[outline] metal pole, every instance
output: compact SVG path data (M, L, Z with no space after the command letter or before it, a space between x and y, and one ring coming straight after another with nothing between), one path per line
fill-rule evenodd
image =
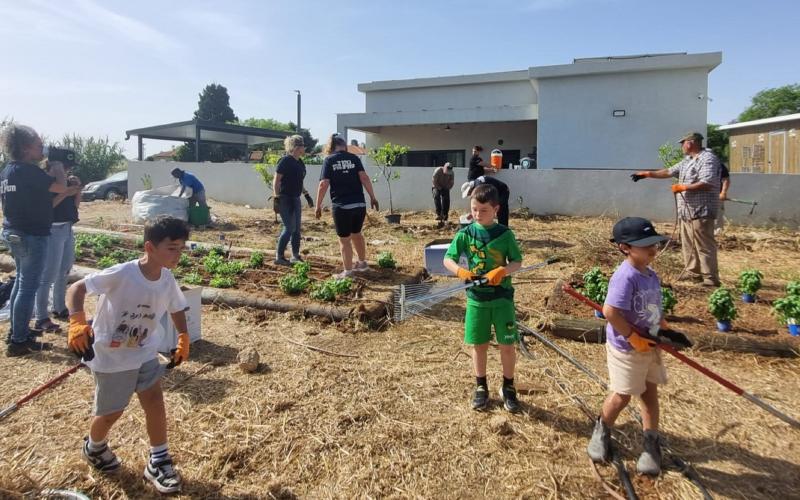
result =
M138 136L138 160L141 161L143 160L143 140L142 135Z
M195 123L195 160L196 162L200 162L200 138L201 134L200 131L200 127L198 123Z
M297 109L296 130L297 134L301 134L301 94L300 90L295 90L293 91L297 93Z

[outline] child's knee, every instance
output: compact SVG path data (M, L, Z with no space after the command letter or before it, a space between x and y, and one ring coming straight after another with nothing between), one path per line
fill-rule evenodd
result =
M110 425L117 421L123 413L124 410L116 411L115 412L103 415L95 415L94 418L97 422L107 425Z
M631 395L627 394L614 393L614 397L622 406L628 405L631 399Z
M150 387L142 391L137 393L138 398L142 401L146 401L148 402L162 400L163 398L163 393L160 381L158 381Z

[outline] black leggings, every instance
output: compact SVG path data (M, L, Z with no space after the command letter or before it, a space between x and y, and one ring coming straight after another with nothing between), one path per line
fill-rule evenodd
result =
M356 234L361 232L364 220L366 216L366 208L362 207L347 209L332 207L332 213L336 232L339 237L348 237L352 234Z

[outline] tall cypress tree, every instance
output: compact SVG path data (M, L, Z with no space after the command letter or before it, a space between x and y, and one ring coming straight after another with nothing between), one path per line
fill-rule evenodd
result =
M221 85L212 83L206 86L199 95L198 108L193 115L195 119L217 123L229 123L239 121L230 105L230 100L227 88Z

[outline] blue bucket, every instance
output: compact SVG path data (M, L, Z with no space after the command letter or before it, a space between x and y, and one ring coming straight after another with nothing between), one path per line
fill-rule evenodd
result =
M794 324L789 324L787 325L789 333L789 334L793 336L799 336L800 334L800 325Z
M727 321L717 321L717 327L719 331L724 332L730 332L732 328L732 325L730 320L725 320Z
M742 293L742 301L746 303L754 303L755 301L755 295L750 294L746 293Z

